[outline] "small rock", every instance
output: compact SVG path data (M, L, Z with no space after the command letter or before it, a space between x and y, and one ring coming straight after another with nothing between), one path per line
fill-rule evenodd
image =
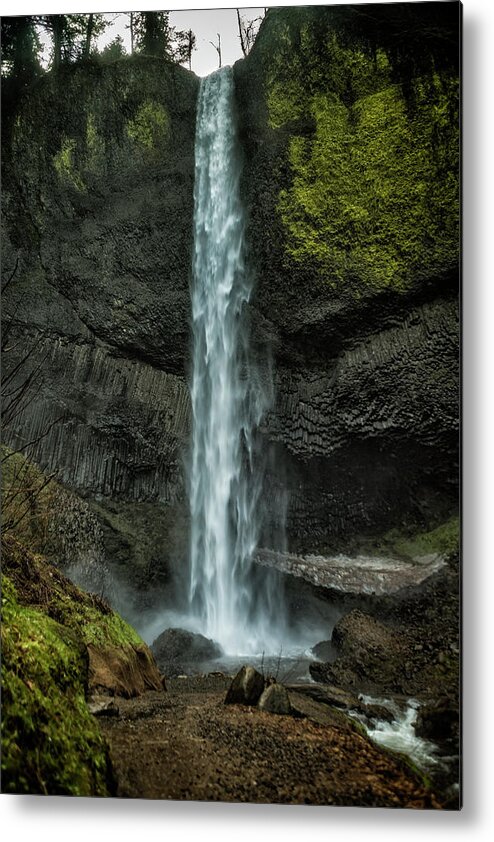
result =
M387 708L381 705L375 704L369 704L361 703L358 712L364 715L369 724L374 724L377 722L392 722L395 718L394 714Z
M259 700L258 705L259 709L275 714L282 715L289 715L291 711L290 700L286 689L282 684L275 683L269 685L263 692Z
M226 695L225 704L233 704L256 705L264 689L264 678L257 670L247 665L242 667L235 677L234 677Z
M100 696L102 697L94 697L88 701L88 707L91 714L95 716L119 716L119 709L112 697Z

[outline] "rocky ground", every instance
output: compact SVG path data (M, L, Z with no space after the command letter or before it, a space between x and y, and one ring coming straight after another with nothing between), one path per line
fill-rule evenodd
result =
M364 736L360 728L338 711L291 691L290 698L294 711L292 715L282 716L239 704L225 705L224 701L230 678L220 675L169 680L167 692L149 692L135 699L119 700L113 715L99 718L103 733L109 744L119 797L266 803L372 806L422 809L441 808L442 803L402 759L383 751Z
M442 755L453 759L440 785L448 787L459 779L460 733L460 597L458 555L452 554L442 569L429 579L419 591L410 591L400 598L371 599L348 603L348 611L335 625L331 640L334 653L332 659L310 665L313 680L338 687L352 694L366 694L375 698L395 700L402 704L405 697L417 700L420 704L415 730L416 735L434 741Z
M458 555L452 555L443 569L430 578L419 591L408 590L401 598L396 596L374 599L347 600L347 611L334 627L331 641L338 655L333 662L314 665L311 671L314 679L338 685L348 690L374 694L386 693L418 697L422 701L430 701L446 694L458 702L459 686L459 644L460 628Z

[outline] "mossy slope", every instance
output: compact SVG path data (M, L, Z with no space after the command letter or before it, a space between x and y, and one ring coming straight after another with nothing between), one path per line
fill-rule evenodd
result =
M2 753L2 788L3 792L85 795L108 795L112 793L112 777L105 744L85 702L88 685L88 646L134 653L147 650L138 635L99 597L84 593L41 557L31 553L9 535L2 544Z
M41 611L20 604L14 587L8 577L2 577L2 789L6 793L55 794L86 796L111 794L111 775L106 746L86 705L84 689L85 662L84 651L75 635Z

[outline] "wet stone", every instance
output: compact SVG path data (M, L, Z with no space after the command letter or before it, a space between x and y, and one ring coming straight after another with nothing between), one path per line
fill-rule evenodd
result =
M263 692L265 684L263 676L251 666L245 665L239 671L233 679L226 696L225 700L225 704L240 704L253 706L257 704Z

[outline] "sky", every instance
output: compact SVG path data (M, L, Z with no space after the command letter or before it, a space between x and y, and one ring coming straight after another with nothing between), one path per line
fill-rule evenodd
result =
M214 2L187 1L173 0L173 10L170 14L170 24L180 30L192 29L196 36L196 48L192 56L192 69L198 76L205 76L218 68L218 54L211 42L217 43L217 34L221 35L222 65L232 64L242 57L238 28L236 8L233 4L221 4L221 8L207 8L214 5ZM97 43L100 49L118 34L123 38L125 47L130 53L130 33L127 27L129 20L128 15L118 13L122 11L146 11L163 8L154 2L134 3L127 4L86 0L57 0L30 0L22 0L16 3L5 0L2 4L2 14L13 14L103 12L114 21ZM239 8L241 16L249 20L262 16L264 12L264 7ZM275 3L271 5L290 5L286 3ZM192 4L195 8L189 9Z
M219 8L215 9L175 10L170 13L170 24L178 30L192 30L196 36L196 47L192 56L192 69L198 76L206 76L218 68L218 54L211 42L217 43L218 32L221 36L222 66L235 63L242 56L238 28L236 8ZM128 28L129 16L122 13L116 17L114 13L107 16L111 19L115 18L98 42L100 48L111 41L118 33L123 39L126 50L130 53L130 32ZM260 17L264 14L264 7L240 8L241 16L249 20ZM145 8L152 8L152 3Z

